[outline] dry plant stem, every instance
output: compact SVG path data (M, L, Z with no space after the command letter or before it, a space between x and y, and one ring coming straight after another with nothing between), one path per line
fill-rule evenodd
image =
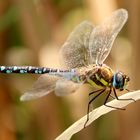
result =
M84 125L87 118L87 115L86 115L80 119L72 125L67 129L60 135L55 139L57 140L68 140L76 133L83 129L84 129ZM116 109L110 108L103 105L95 109L89 113L89 120L87 124L87 126L89 125L95 120L101 116L113 110L117 110ZM126 106L131 103L135 103L133 101L129 100L123 101L119 101L115 99L112 101L107 103L107 105L111 106L115 106L121 108L125 107ZM129 98L129 99L131 98L135 100L139 100L140 98L140 90L138 90L136 91L127 93L119 97L119 99L125 99Z

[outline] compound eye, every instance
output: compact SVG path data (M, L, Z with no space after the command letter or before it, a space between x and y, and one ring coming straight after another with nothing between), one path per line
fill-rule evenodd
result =
M117 73L116 76L116 83L120 84L123 80L122 74L121 73Z
M124 84L124 80L123 76L121 72L117 72L114 76L113 81L113 86L117 89L123 89Z

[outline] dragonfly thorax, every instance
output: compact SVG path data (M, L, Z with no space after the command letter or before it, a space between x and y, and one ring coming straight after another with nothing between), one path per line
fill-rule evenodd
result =
M80 75L80 79L83 81L85 81L85 83L89 83L91 85L95 87L106 87L111 86L112 82L113 75L113 71L110 69L112 68L110 68L104 64L102 66L98 66L94 65L87 67L85 67L81 68L79 72L81 73L79 73Z
M130 80L130 78L126 75L123 73L119 71L120 72L116 72L113 77L113 85L112 83L113 87L116 87L114 88L119 89L121 91L125 89L127 84Z

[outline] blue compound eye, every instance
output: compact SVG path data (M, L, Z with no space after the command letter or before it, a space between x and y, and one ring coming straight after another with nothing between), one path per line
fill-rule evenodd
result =
M113 86L117 89L123 89L124 84L123 75L121 72L116 72L118 73L114 74L113 79Z
M116 75L116 83L118 84L122 83L123 79L122 74L118 73Z

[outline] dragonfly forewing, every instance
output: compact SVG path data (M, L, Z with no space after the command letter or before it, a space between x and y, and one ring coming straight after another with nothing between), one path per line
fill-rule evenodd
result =
M103 64L104 61L110 52L114 41L116 37L120 31L127 20L128 16L128 14L126 10L124 9L119 9L112 13L112 15L108 18L101 24L95 27L92 32L90 38L89 42L90 58L90 64L98 63L99 64Z
M89 37L94 27L93 26L90 22L86 21L84 21L78 25L69 36L68 38L62 47L61 46L60 53L60 60L64 66L65 65L68 68L74 68L83 66L88 65L89 59L88 45L89 43Z

